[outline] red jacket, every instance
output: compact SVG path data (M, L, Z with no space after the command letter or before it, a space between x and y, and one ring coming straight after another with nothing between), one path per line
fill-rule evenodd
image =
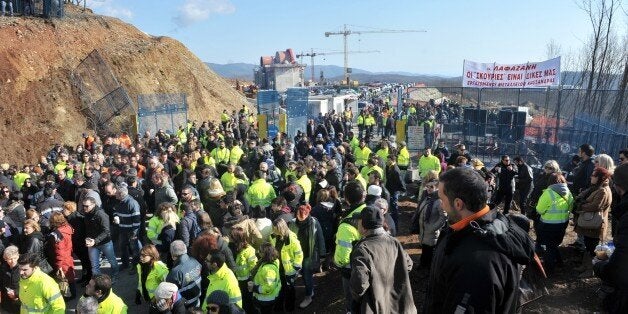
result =
M60 268L66 273L70 270L74 270L74 261L72 255L72 234L75 232L69 223L59 227L50 234L50 241L53 246L52 255L49 259L51 265L55 270Z

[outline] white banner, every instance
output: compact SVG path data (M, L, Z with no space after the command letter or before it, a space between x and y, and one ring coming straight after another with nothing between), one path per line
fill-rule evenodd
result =
M520 64L479 63L471 61L464 60L462 87L474 87L481 88L485 87L492 88L524 88L554 86L560 84L560 57L541 62L531 62Z

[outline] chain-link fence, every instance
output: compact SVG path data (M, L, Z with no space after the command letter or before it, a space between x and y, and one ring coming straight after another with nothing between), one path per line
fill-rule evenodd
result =
M409 119L409 125L421 124L429 115L433 115L442 127L436 130L437 136L444 139L450 148L459 143L464 143L472 155L490 163L498 161L501 155L520 155L533 165L540 165L544 160L555 159L562 165L568 162L571 156L578 153L578 148L581 144L588 143L595 147L597 153L606 153L614 157L620 149L628 147L628 93L615 90L543 89L485 89L453 87L409 88L405 94L406 102L419 103L419 111Z
M65 0L4 0L6 4L5 7L7 14L12 13L15 15L28 15L33 16L54 17L61 18L65 16L64 4ZM12 9L12 12L9 10Z
M131 134L135 133L134 127L135 111L131 100L128 94L115 77L110 67L97 50L93 50L74 70L72 74L73 81L79 92L80 97L84 105L83 110L87 117L90 125L98 134L116 133L125 131Z
M143 135L147 130L154 136L160 129L169 134L175 134L180 126L186 127L187 123L187 112L188 110L186 94L152 94L138 95L138 132Z

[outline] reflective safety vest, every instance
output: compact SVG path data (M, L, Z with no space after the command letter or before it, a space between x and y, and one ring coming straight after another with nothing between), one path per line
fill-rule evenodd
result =
M30 179L30 175L26 173L22 172L18 172L20 173L15 174L14 178L14 182L16 185L19 191L20 188L21 189L24 183L27 179Z
M227 171L221 176L220 181L223 187L226 192L229 192L234 190L237 184L237 180L234 174L234 173L229 172Z
M375 118L371 115L367 117L366 116L364 123L365 126L372 126L376 124Z
M345 268L350 268L350 257L354 242L360 240L361 236L357 229L345 219L339 226L336 235L336 248L334 254L334 262L338 267ZM366 206L366 204L361 204L350 213L347 217L350 218L356 213L360 213Z
M277 297L281 289L281 284L279 268L279 261L277 259L272 263L263 264L258 270L253 279L254 284L253 295L256 300L263 301L274 301Z
M222 113L220 117L222 123L223 122L229 122L231 118L230 117L227 113Z
M375 165L372 167L366 166L362 168L361 172L360 173L362 177L366 180L368 180L368 178L369 174L373 171L377 171L380 175L382 179L380 180L383 181L384 179L384 172L382 168L377 165Z
M179 139L179 143L181 144L185 144L187 141L187 135L185 130L183 129L179 129L177 132L177 136Z
M203 160L204 164L208 166L215 167L216 162L214 158L211 156L206 156L202 158L204 159Z
M165 281L169 271L167 265L160 261L156 261L153 265L148 274L145 285L148 293L149 299L153 299L155 290L161 282ZM142 268L139 262L136 267L137 267L138 279L138 285L137 290L143 295L142 282L141 284L142 272Z
M226 147L221 149L222 148L217 147L212 150L210 154L214 159L216 163L228 163L229 161L230 155L230 151Z
M437 172L437 175L441 170L441 166L439 158L433 155L426 156L422 155L421 156L419 160L419 173L422 179L430 170L433 170Z
M147 236L148 238L153 244L158 245L162 244L160 240L158 240L158 237L164 225L164 221L158 216L154 216L149 219L149 220L147 224Z
M229 162L235 164L236 166L239 162L241 158L244 153L242 149L237 145L235 145L231 148L229 156Z
M247 192L246 197L251 207L260 206L263 208L267 208L271 204L272 200L276 198L276 193L272 185L267 182L263 179L258 179L252 183Z
M296 234L289 230L288 243L284 243L281 249L280 256L281 263L283 266L285 275L290 276L296 274L298 268L302 267L303 258L303 254L301 246ZM275 235L271 235L270 242L274 248L277 240Z
M206 294L207 298L203 303L202 310L203 308L203 312L207 312L207 301L211 293L218 290L223 291L229 296L229 302L233 304L237 304L241 309L242 305L242 297L238 281L232 270L228 268L226 263L222 263L224 264L214 273L208 275L209 283Z
M352 151L356 151L354 150L359 147L359 139L355 136L354 136L349 143Z
M542 194L536 206L536 210L541 216L540 218L542 222L550 224L557 224L569 221L569 215L574 203L573 195L568 191L566 196L562 196L550 188L546 188Z
M235 264L235 272L236 278L240 281L244 281L249 279L252 271L256 265L258 260L256 254L255 249L251 245L247 245L245 248L236 255Z
M284 172L284 177L287 181L289 175L293 175L296 178L297 175L296 170L294 170L286 169L285 174Z
M365 120L363 115L359 115L357 119L357 125L360 126L364 125Z
M128 309L126 305L123 300L119 297L111 290L110 291L109 295L106 299L99 303L99 308L98 306L97 314L126 314Z
M67 163L63 161L59 161L55 166L54 168L54 172L57 173L60 171L58 170L63 170L67 168L68 164Z
M366 165L368 159L372 151L369 147L365 145L364 148L357 147L354 151L355 160L355 165L358 167Z
M19 279L19 298L21 302L21 308L20 313L27 314L34 313L57 314L64 314L66 306L58 285L54 279L40 270L37 266L31 276L27 279Z
M381 158L384 162L386 162L389 154L389 149L387 148L383 149L379 149L376 153L377 156Z
M303 176L295 181L303 190L305 195L305 202L309 202L311 190L312 190L312 184L310 179L305 175L303 175Z
M404 147L399 150L399 153L397 157L397 164L400 166L408 166L410 162L410 155L408 150L407 147Z
M365 179L360 175L358 175L355 179L355 181L358 181L362 186L365 191L367 190L367 183Z

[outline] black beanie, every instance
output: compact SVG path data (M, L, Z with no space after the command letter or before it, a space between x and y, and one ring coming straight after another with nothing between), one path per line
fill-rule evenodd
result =
M372 206L366 206L361 212L360 219L361 217L362 223L361 221L363 227L370 230L379 228L383 227L383 223L384 219L382 214L379 209Z

